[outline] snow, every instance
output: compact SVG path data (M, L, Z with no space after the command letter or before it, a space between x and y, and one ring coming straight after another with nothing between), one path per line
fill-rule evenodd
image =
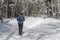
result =
M24 23L24 27L25 26L28 28L35 27L41 24L46 24L56 22L60 22L60 20L51 18L46 18L46 19L38 17L30 17L26 19ZM17 25L17 20L15 19L9 19L5 20L5 21L9 20L8 24L15 25Z
M60 40L60 33L55 33L57 34L49 35L48 35L41 39L44 40Z
M46 18L46 19L38 17L34 18L35 17L29 17L31 18L27 18L29 19L25 21L24 25L28 28L36 27L37 26L41 24L46 24L56 22L60 22L60 20L50 18ZM29 21L28 22L28 20L29 20Z
M60 38L60 20L58 19L50 18L36 17L25 17L26 21L25 19L24 25L24 29L23 32L24 32L22 36L19 36L18 31L18 24L16 23L18 23L16 19L17 18L9 19L5 19L2 24L1 22L0 25L0 36L1 34L0 39L1 40L8 40L6 39L11 40L59 40ZM3 39L3 38L4 38L5 39Z

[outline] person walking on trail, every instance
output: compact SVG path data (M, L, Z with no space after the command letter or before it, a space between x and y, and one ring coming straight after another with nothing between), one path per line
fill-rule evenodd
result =
M17 18L19 29L19 35L22 35L23 27L23 23L25 20L24 15L23 17L23 13L20 13Z

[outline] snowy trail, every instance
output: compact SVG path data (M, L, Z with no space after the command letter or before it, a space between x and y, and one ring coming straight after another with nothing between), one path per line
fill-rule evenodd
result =
M53 34L56 34L56 33L60 35L59 33L60 33L59 31L60 31L60 20L57 19L53 19L53 18L45 18L45 19L44 18L40 18L40 17L27 17L25 22L24 22L24 29L23 32L24 32L22 36L19 36L19 34L18 34L18 25L17 25L17 22L16 19L7 19L7 20L4 20L4 23L2 23L0 24L1 25L0 28L2 25L4 25L5 27L8 27L10 30L11 33L7 32L8 34L5 34L3 33L4 35L3 36L5 35L5 38L3 37L4 39L3 39L0 37L0 40L24 40L25 38L26 40L44 40L46 38L46 36L53 35ZM0 35L2 32L1 32L1 29L0 29ZM6 37L6 35L9 35ZM7 29L5 29L6 31ZM3 24L1 25L1 24ZM15 30L17 30L15 31ZM52 31L52 30L54 30ZM3 28L4 29L4 28ZM3 30L4 31L4 30ZM47 40L47 39L46 40Z

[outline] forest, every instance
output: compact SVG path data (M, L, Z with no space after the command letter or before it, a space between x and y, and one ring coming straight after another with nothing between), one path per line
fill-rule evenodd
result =
M57 6L58 2L57 0L0 0L0 15L6 18L16 17L19 13L19 12L23 12L25 16L44 16L56 18L59 18L60 14L59 12L59 8L58 4Z

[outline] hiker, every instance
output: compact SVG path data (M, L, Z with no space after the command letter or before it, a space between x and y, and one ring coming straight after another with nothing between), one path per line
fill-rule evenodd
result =
M24 15L23 17L23 13L19 13L18 17L17 18L19 30L19 35L22 35L23 27L23 23L25 20Z

